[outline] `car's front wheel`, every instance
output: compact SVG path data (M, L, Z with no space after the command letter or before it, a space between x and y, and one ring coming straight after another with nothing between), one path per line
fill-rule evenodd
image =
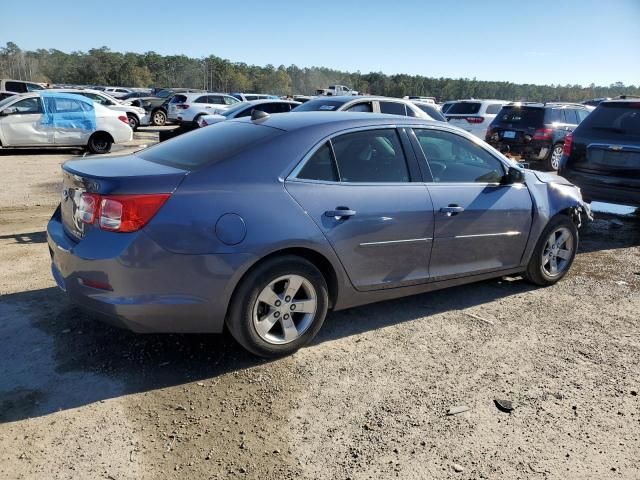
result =
M313 264L302 258L294 256L284 256L268 260L249 272L239 286L234 296L227 321L228 328L235 339L250 352L263 357L275 357L291 354L311 341L320 329L327 313L328 303L328 289L323 275Z
M543 286L553 285L565 276L573 262L578 248L578 230L572 219L565 215L558 215L551 220L539 238L524 275L531 282Z

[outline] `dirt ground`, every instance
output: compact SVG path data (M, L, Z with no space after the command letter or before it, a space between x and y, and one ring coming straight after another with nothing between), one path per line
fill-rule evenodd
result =
M552 288L536 288L519 279L499 279L330 314L314 344L287 358L269 362L248 355L227 335L138 335L106 326L69 306L51 279L44 227L59 198L59 165L75 152L5 152L0 152L3 182L0 196L0 478L15 479L389 479L640 479L640 219L633 217L602 216L582 229L580 251L569 277ZM155 138L150 131L120 151L130 151ZM515 409L508 414L495 407L494 399L512 400ZM448 416L448 409L459 406L469 407L464 413Z

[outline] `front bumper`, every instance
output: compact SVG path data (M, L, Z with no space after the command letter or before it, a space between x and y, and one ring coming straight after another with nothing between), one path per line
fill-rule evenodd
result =
M108 323L140 333L163 332L181 332L216 333L222 331L228 303L232 292L231 281L240 264L247 259L242 255L187 255L172 253L160 247L144 231L128 234L117 234L96 229L88 231L86 237L78 243L72 240L63 229L59 208L48 223L47 237L52 263L52 275L60 289L66 293L71 302L91 312Z

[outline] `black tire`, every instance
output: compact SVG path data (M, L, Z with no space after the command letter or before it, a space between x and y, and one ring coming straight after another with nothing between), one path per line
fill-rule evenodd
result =
M153 111L151 116L152 124L155 126L163 126L166 124L167 118L166 114L163 110L159 109L158 109L154 111Z
M206 114L199 114L195 116L193 120L193 125L194 129L199 128L200 128L199 120Z
M313 339L323 324L328 308L328 291L326 282L321 272L310 262L300 257L289 255L267 260L250 271L241 281L234 294L226 322L230 332L239 344L252 353L261 357L272 358L291 354L307 344ZM311 284L317 297L315 310L304 332L291 342L282 344L275 344L266 340L259 335L254 324L254 310L259 306L258 297L263 290L276 279L288 275L294 275L302 277Z
M137 117L135 115L131 114L127 114L129 125L132 129L134 131L138 130L139 125L139 121Z
M560 214L551 219L540 236L526 269L524 276L530 282L542 286L547 286L555 284L565 276L569 270L575 258L578 247L579 236L577 228L572 219L565 215ZM543 259L546 253L548 241L552 233L561 228L563 228L571 234L572 247L570 256L560 272L554 275L550 274L545 267Z
M562 141L558 143L554 144L544 160L543 163L544 168L549 171L558 171L559 164L559 160L562 154L563 145ZM559 157L554 157L555 153L559 153Z
M95 132L90 138L88 142L87 147L89 151L95 154L105 154L110 152L113 142L111 136L104 132Z

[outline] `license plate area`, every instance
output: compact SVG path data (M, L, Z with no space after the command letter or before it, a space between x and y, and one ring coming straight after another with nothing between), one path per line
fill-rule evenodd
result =
M514 131L504 131L502 135L502 138L507 139L515 139L516 137L516 132Z

